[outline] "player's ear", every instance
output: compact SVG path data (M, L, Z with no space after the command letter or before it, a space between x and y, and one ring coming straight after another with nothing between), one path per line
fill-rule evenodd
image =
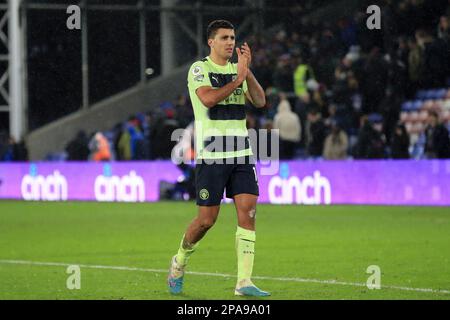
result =
M213 39L208 39L208 45L211 47L213 47Z

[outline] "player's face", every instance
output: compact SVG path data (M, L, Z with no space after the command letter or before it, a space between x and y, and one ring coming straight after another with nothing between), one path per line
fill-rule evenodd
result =
M235 35L234 30L221 28L218 29L214 39L210 39L210 43L211 49L215 51L219 56L226 59L230 59L232 57L235 45Z

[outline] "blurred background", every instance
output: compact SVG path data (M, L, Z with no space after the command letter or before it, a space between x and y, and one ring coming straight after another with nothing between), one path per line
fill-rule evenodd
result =
M209 54L204 32L208 23L217 18L230 20L236 26L237 44L247 41L253 50L252 70L266 92L267 106L262 110L247 105L247 128L279 130L281 160L432 159L450 158L450 4L449 0L353 1L290 0L281 2L269 0L245 1L131 0L82 0L75 3L81 10L81 29L70 29L65 25L71 14L66 11L74 1L52 0L0 1L0 60L0 161L140 161L168 160L177 142L169 139L176 128L186 128L192 131L193 112L187 91L186 81L188 66ZM373 3L381 7L381 30L369 30L367 7ZM192 141L182 141L179 146L188 160L196 158Z

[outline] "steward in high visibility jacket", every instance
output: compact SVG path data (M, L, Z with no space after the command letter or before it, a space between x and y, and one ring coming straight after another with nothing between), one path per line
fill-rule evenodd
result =
M307 82L310 79L315 79L313 71L311 67L307 64L301 62L298 66L294 72L294 87L295 93L297 97L302 97L306 95L308 93Z

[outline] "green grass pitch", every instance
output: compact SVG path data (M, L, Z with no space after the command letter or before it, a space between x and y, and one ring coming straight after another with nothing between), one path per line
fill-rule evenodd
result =
M112 203L47 203L5 201L0 203L0 299L243 299L233 296L236 270L236 259L234 250L236 215L232 204L222 206L218 221L202 241L196 253L192 256L185 279L184 294L172 297L167 291L166 280L169 260L176 251L186 226L196 214L195 203L160 203L134 204ZM450 299L450 208L369 206L286 206L258 205L257 234L254 274L258 286L273 293L268 299ZM81 290L67 290L67 265L81 265ZM365 272L369 265L378 265L381 270L381 290L369 290L365 285L369 275Z

